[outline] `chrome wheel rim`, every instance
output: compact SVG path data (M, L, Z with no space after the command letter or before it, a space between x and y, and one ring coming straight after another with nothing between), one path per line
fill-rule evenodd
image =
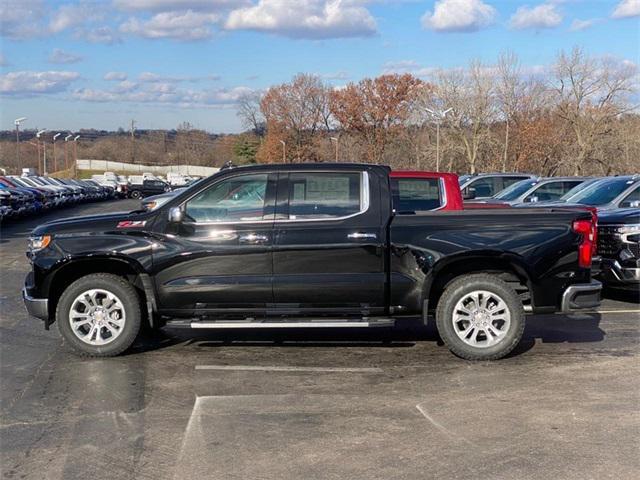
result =
M505 301L495 293L483 290L477 290L464 295L457 303L453 312L452 322L455 333L465 344L477 348L488 348L501 342L509 330L511 317L509 309Z
M109 344L119 337L125 327L126 313L122 302L114 293L101 289L90 289L77 296L73 302L69 314L69 322L72 331L76 337L86 344L97 346Z

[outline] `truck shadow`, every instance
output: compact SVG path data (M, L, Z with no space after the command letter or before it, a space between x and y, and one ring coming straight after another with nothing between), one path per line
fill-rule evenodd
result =
M141 353L181 344L201 348L241 347L298 348L305 347L360 348L411 348L422 342L432 342L439 346L444 346L436 328L434 319L430 319L426 326L419 319L399 321L395 327L366 330L350 328L316 329L241 330L207 331L199 331L171 328L165 328L136 343L131 353ZM531 316L527 318L527 324L521 342L508 357L518 356L532 349L538 341L542 343L584 343L601 342L605 337L605 333L600 327L601 314L594 313L567 316L557 315Z

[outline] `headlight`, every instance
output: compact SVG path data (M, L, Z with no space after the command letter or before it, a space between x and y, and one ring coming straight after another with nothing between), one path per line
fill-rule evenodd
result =
M623 234L627 234L631 233L632 234L636 234L640 233L640 225L627 225L625 226L621 226L617 228L617 233Z
M29 251L33 253L42 250L47 247L50 243L52 238L51 235L43 235L39 236L33 236L29 238L29 242L28 247Z

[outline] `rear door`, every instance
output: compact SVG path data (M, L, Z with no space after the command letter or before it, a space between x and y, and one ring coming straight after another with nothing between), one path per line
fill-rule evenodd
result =
M381 217L380 198L389 198L388 185L381 185L380 177L369 172L354 169L333 171L298 171L280 175L278 186L273 262L275 311L293 315L322 314L343 314L366 315L385 312L385 278L384 259L386 230Z

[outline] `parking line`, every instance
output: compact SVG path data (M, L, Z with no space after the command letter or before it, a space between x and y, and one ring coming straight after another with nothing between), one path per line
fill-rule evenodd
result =
M636 309L634 310L596 310L592 312L597 313L602 313L606 314L617 313L640 313L640 309Z
M333 373L382 373L382 369L377 367L365 368L333 367L308 367L286 366L268 366L232 365L196 365L194 370L210 370L233 371L263 371L286 372L312 372L316 373L320 372Z

